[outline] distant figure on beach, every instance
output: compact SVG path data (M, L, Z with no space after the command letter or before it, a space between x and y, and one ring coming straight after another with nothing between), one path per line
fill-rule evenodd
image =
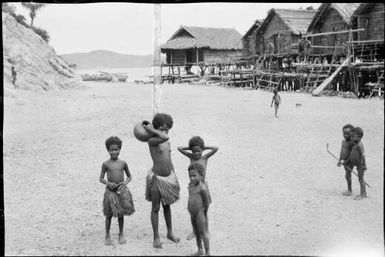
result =
M148 139L149 150L153 161L153 165L152 169L148 171L146 178L146 190L145 195L147 200L152 202L151 219L154 235L153 248L162 248L158 230L158 216L160 208L160 203L162 203L167 230L167 238L176 243L177 243L181 240L174 235L172 229L171 210L170 205L177 201L179 197L180 186L177 178L174 169L171 159L171 150L168 133L173 125L173 120L170 115L163 113L157 113L154 117L151 123L144 125L145 129L155 135Z
M281 103L281 98L278 94L278 90L276 89L273 90L274 95L272 99L271 106L272 107L274 102L275 113L275 117L278 118L277 113L279 106Z
M127 243L123 236L124 215L132 215L135 211L134 205L131 193L126 185L132 180L128 166L126 162L118 158L122 146L122 142L118 137L112 136L105 141L106 148L110 155L110 159L104 162L103 162L99 180L101 183L106 184L106 189L104 194L103 207L103 211L106 218L105 221L106 232L105 241L105 245L112 245L112 241L110 235L110 229L112 216L118 217L119 229L119 243L122 244ZM107 172L107 182L104 178ZM124 173L125 173L127 177L124 181Z
M13 65L11 68L11 71L12 83L14 86L14 88L17 88L16 83L17 74Z
M364 178L364 174L367 169L366 162L366 160L364 152L364 148L362 143L361 140L363 136L363 131L360 127L356 127L351 130L351 131L353 146L350 154L348 159L343 163L346 165L352 167L357 167L358 175L360 186L360 195L358 195L353 199L357 200L361 200L367 197L366 190L366 186Z
M344 139L342 140L341 147L339 162L338 161L337 165L339 168L343 162L344 163L349 157L352 150L353 144L352 140L351 139L351 134L353 128L354 128L351 124L347 124L343 126L342 130ZM345 171L345 176L347 183L348 190L342 194L348 196L352 195L351 178L351 171L353 168L352 164L348 165L345 163L344 165Z
M189 140L188 147L179 147L177 148L181 153L189 158L191 164L196 163L198 163L202 165L203 169L202 181L205 185L208 193L209 199L210 204L211 202L211 197L209 192L208 185L206 178L207 160L212 156L218 151L218 147L205 146L204 141L201 137L197 136L194 136ZM191 234L187 236L187 240L191 240L195 235L193 231ZM207 231L208 233L208 219L207 214L206 212L206 217ZM211 151L204 155L202 155L205 150L211 150Z
M202 181L204 172L204 167L200 163L196 162L189 165L188 169L190 181L188 189L189 189L188 208L194 233L196 236L196 240L198 251L195 255L203 255L202 240L203 240L206 255L210 255L209 244L209 240L207 228L207 214L210 202L209 198L209 194L207 189L205 185Z

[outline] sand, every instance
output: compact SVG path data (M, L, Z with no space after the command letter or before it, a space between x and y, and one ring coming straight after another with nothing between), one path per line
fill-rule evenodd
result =
M160 217L160 233L164 249L152 249L152 230L150 220L150 203L145 200L145 175L152 164L147 145L133 138L132 128L138 122L152 117L151 86L122 83L111 84L90 82L82 89L37 93L19 90L4 99L4 158L5 255L186 255L196 251L196 243L185 239L192 229L187 209L188 159L177 151L177 146L186 145L190 136L199 135L205 139L207 145L219 146L219 150L209 161L207 175L213 202L209 209L212 254L236 255L328 255L346 252L371 254L384 256L383 205L383 154L384 116L383 99L348 99L336 97L313 97L307 94L281 93L282 102L278 119L274 119L274 110L270 106L272 94L265 91L191 85L164 85L162 111L169 113L174 117L174 126L170 132L173 162L181 185L181 199L171 206L174 232L183 239L177 245L166 239L166 228L162 213ZM120 158L127 161L133 178L128 185L134 197L136 214L125 218L124 234L128 242L122 246L117 243L118 232L117 219L113 220L111 231L114 246L104 246L104 217L102 211L104 186L98 181L102 162L109 157L104 145L105 139L112 135L118 135L124 142ZM336 167L336 162L326 151L326 143L330 143L330 150L338 154L342 136L341 127L347 123L362 127L365 133L363 140L367 157L366 181L371 185L367 199L359 202L340 194L347 189L343 169ZM359 193L358 179L353 175L353 195Z

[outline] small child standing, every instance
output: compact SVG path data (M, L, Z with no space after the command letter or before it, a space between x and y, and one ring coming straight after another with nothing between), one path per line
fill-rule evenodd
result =
M118 217L119 229L119 243L122 244L127 243L123 236L124 215L132 215L135 211L131 193L128 188L127 185L132 179L126 162L118 158L122 146L122 142L118 137L112 136L105 141L106 148L110 155L110 159L104 162L103 162L99 180L101 183L106 184L106 189L104 194L103 207L103 211L106 218L105 221L106 232L105 241L105 245L112 245L110 234L110 229L112 216ZM107 182L104 178L107 172ZM124 181L124 173L125 173L127 177Z
M360 186L360 195L358 195L353 199L357 200L361 200L367 197L366 190L366 185L364 179L364 172L367 170L363 144L362 144L361 140L363 136L363 131L360 127L356 127L351 130L353 146L350 154L348 160L345 161L344 164L345 165L353 167L357 167L358 175Z
M272 107L274 102L275 112L275 117L278 118L277 113L279 106L281 102L280 94L279 96L278 93L277 89L274 89L273 91L274 95L272 99L271 106Z
M337 164L338 167L340 167L342 163L346 161L349 157L353 146L353 143L351 139L351 132L354 127L350 124L346 124L342 129L344 139L342 140L340 156L339 162ZM345 177L347 182L348 190L342 194L348 196L352 195L351 178L351 171L354 167L352 165L348 165L344 164L345 172Z
M211 196L210 196L208 184L206 178L207 160L212 156L218 151L218 147L215 147L205 146L204 141L201 137L197 136L193 136L189 141L189 146L187 147L179 147L177 148L181 153L189 158L191 164L196 163L197 163L201 164L203 168L202 181L205 185L208 193L209 199L210 204L211 202ZM191 240L195 235L196 234L192 233L191 234L187 236L187 240ZM206 154L202 156L204 150L212 150ZM206 214L206 221L208 225L208 219ZM191 153L187 151L188 150L192 151L191 152ZM207 229L208 231L208 226Z
M210 255L209 244L209 239L207 235L207 214L210 202L209 201L209 197L207 189L204 183L202 183L203 173L204 175L204 167L199 163L196 162L189 165L188 169L190 181L189 185L189 189L188 210L190 214L191 221L194 233L196 236L196 240L198 248L198 252L194 255L203 255L202 240L203 240L206 255Z

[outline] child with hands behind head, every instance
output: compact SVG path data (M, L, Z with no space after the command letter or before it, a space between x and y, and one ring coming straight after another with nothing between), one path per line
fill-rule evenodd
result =
M177 148L181 153L189 158L191 164L196 163L197 163L201 164L203 168L202 181L205 185L208 192L209 200L210 204L211 202L211 197L209 192L208 185L206 178L207 160L212 156L218 151L218 147L215 147L205 146L204 142L202 138L198 136L194 136L189 140L188 147L179 147ZM191 240L195 236L192 232L187 238L187 240ZM212 150L204 155L203 154L204 150ZM206 221L208 224L208 220L206 216ZM208 231L208 226L207 229Z

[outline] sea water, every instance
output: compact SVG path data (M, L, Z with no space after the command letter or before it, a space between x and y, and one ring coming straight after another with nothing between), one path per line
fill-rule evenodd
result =
M92 75L95 74L103 74L99 71L103 72L112 73L119 73L123 74L128 75L127 83L128 82L132 82L136 80L149 81L149 76L153 75L152 67L134 67L132 68L104 68L82 69L75 69L76 72L81 75L86 74Z

